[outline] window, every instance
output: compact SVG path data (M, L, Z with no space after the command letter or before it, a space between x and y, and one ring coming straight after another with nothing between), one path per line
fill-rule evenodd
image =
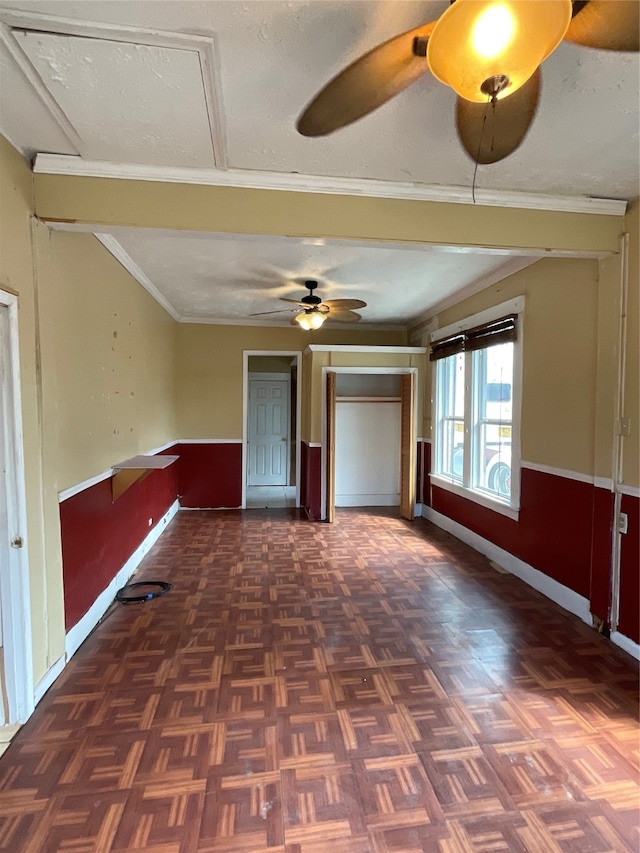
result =
M433 334L431 358L435 365L434 448L433 483L516 518L519 501L519 436L521 336L519 322L524 300L519 298Z
M465 389L464 385L465 357L462 352L445 358L438 362L438 372L437 385L440 390L440 407L438 453L439 463L439 472L457 482L463 483Z

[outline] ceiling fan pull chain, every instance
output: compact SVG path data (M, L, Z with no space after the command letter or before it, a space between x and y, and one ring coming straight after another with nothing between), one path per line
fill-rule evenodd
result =
M491 145L490 150L493 152L495 149L495 139L496 117L496 99L495 97L491 99L492 115L492 128Z
M488 108L491 104L491 101L488 101L484 112L480 136L475 162L472 184L472 198L474 205L476 202L475 191L477 174L479 162L479 157L481 149L487 116Z

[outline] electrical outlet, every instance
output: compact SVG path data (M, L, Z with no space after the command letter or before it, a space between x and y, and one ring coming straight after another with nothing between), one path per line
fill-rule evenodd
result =
M621 534L626 534L628 529L628 517L626 513L620 512L618 519L618 532Z
M150 517L148 520L148 526L151 527L153 523L153 519Z

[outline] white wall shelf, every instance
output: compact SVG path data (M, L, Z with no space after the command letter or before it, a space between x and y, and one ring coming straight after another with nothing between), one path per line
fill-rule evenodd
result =
M179 455L138 455L113 466L112 487L112 501L115 502L129 487L145 478L154 470L161 470L166 468L178 459Z

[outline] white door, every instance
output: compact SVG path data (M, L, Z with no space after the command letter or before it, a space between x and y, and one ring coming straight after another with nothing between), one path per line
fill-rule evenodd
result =
M248 471L247 480L249 486L268 485L289 485L289 382L285 380L259 379L249 379L249 390Z
M33 688L28 563L26 552L26 515L24 493L24 472L19 384L17 333L17 298L0 290L0 665L0 743L5 742L1 727L25 721L33 709Z

